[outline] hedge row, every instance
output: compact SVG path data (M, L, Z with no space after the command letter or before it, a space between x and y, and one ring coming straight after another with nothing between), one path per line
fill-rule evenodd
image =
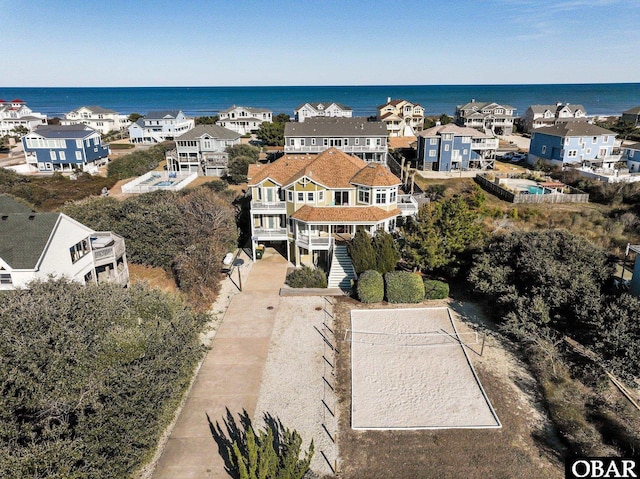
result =
M427 279L423 280L419 274L400 271L389 272L383 275L374 270L367 270L360 275L356 289L359 300L363 303L372 303L381 302L385 297L389 303L418 303L426 299L443 299L449 296L449 284L440 281Z

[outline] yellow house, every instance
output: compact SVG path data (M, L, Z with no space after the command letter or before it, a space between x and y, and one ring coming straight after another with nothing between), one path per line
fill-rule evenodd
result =
M252 246L255 260L255 249L258 243L275 242L283 246L288 259L296 265L316 266L320 264L331 268L334 257L344 242L352 238L359 226L372 234L378 230L391 231L396 228L396 217L411 215L417 213L417 203L410 195L398 195L400 180L383 165L378 163L368 163L333 147L316 156L310 155L286 155L269 164L249 165L248 182L252 199L251 208Z

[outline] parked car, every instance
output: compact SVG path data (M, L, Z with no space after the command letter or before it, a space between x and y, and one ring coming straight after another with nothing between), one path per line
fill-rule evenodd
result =
M527 154L525 153L517 153L512 156L510 161L515 163L516 162L523 161L527 159Z
M501 158L503 160L511 160L511 159L515 153L513 152L508 152L504 154L503 154Z

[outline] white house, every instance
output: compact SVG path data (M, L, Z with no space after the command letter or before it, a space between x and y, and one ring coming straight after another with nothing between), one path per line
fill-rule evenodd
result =
M96 106L83 106L64 115L60 122L61 125L85 124L98 131L102 134L106 134L112 131L121 131L127 129L131 123L128 119L128 115L122 115L112 110Z
M266 109L237 106L233 106L220 112L217 124L224 127L244 135L256 131L263 122L272 122L272 112Z
M181 110L169 110L167 111L154 111L150 112L144 117L133 123L128 127L131 143L138 144L154 144L174 139L192 129L195 125L194 119L186 116Z
M295 120L299 122L304 122L306 118L319 117L340 117L351 118L353 114L353 110L351 108L339 103L333 102L315 102L309 103L309 102L298 106L294 111Z
M557 123L569 121L586 121L586 109L581 105L557 102L555 105L532 105L526 110L523 123L524 131L529 132L535 129L548 126L552 126Z
M485 132L497 135L511 135L513 131L515 109L513 106L500 104L493 102L478 102L473 98L471 102L456 107L455 118L455 123L460 126L475 128Z
M386 125L390 137L405 136L415 136L417 132L422 131L424 124L424 115L425 109L419 104L415 104L407 100L401 99L392 100L388 98L387 103L383 105L378 106L378 119Z
M168 170L179 172L197 172L201 175L208 176L221 176L225 174L228 163L228 156L225 150L229 146L240 144L241 134L218 125L198 125L193 129L175 139L176 149L166 152Z
M36 213L27 207L5 195L0 195L0 290L23 288L30 282L36 280L45 280L51 277L65 277L82 284L113 282L124 286L128 284L129 278L124 239L111 232L97 232L62 213Z
M23 100L15 99L10 101L0 100L0 136L11 135L16 134L13 130L17 127L21 126L25 128L29 131L33 131L38 125L47 125L47 118L45 114L35 113L27 106Z

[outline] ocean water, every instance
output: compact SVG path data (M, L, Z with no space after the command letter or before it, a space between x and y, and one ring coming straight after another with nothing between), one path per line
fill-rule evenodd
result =
M523 115L530 104L552 104L558 101L584 105L588 115L620 115L622 111L640 105L640 83L617 84L508 85L345 86L282 86L260 87L161 87L47 88L0 88L0 99L9 100L20 97L33 110L52 117L59 116L83 105L97 105L126 114L134 112L143 114L155 110L182 109L187 115L198 116L213 115L233 105L269 108L276 114L281 112L293 115L294 108L306 102L331 101L339 102L352 108L355 116L368 116L376 114L377 106L386 103L387 98L404 98L423 105L426 115L453 114L456 106L466 103L474 99L478 101L493 101L514 106L518 116Z

